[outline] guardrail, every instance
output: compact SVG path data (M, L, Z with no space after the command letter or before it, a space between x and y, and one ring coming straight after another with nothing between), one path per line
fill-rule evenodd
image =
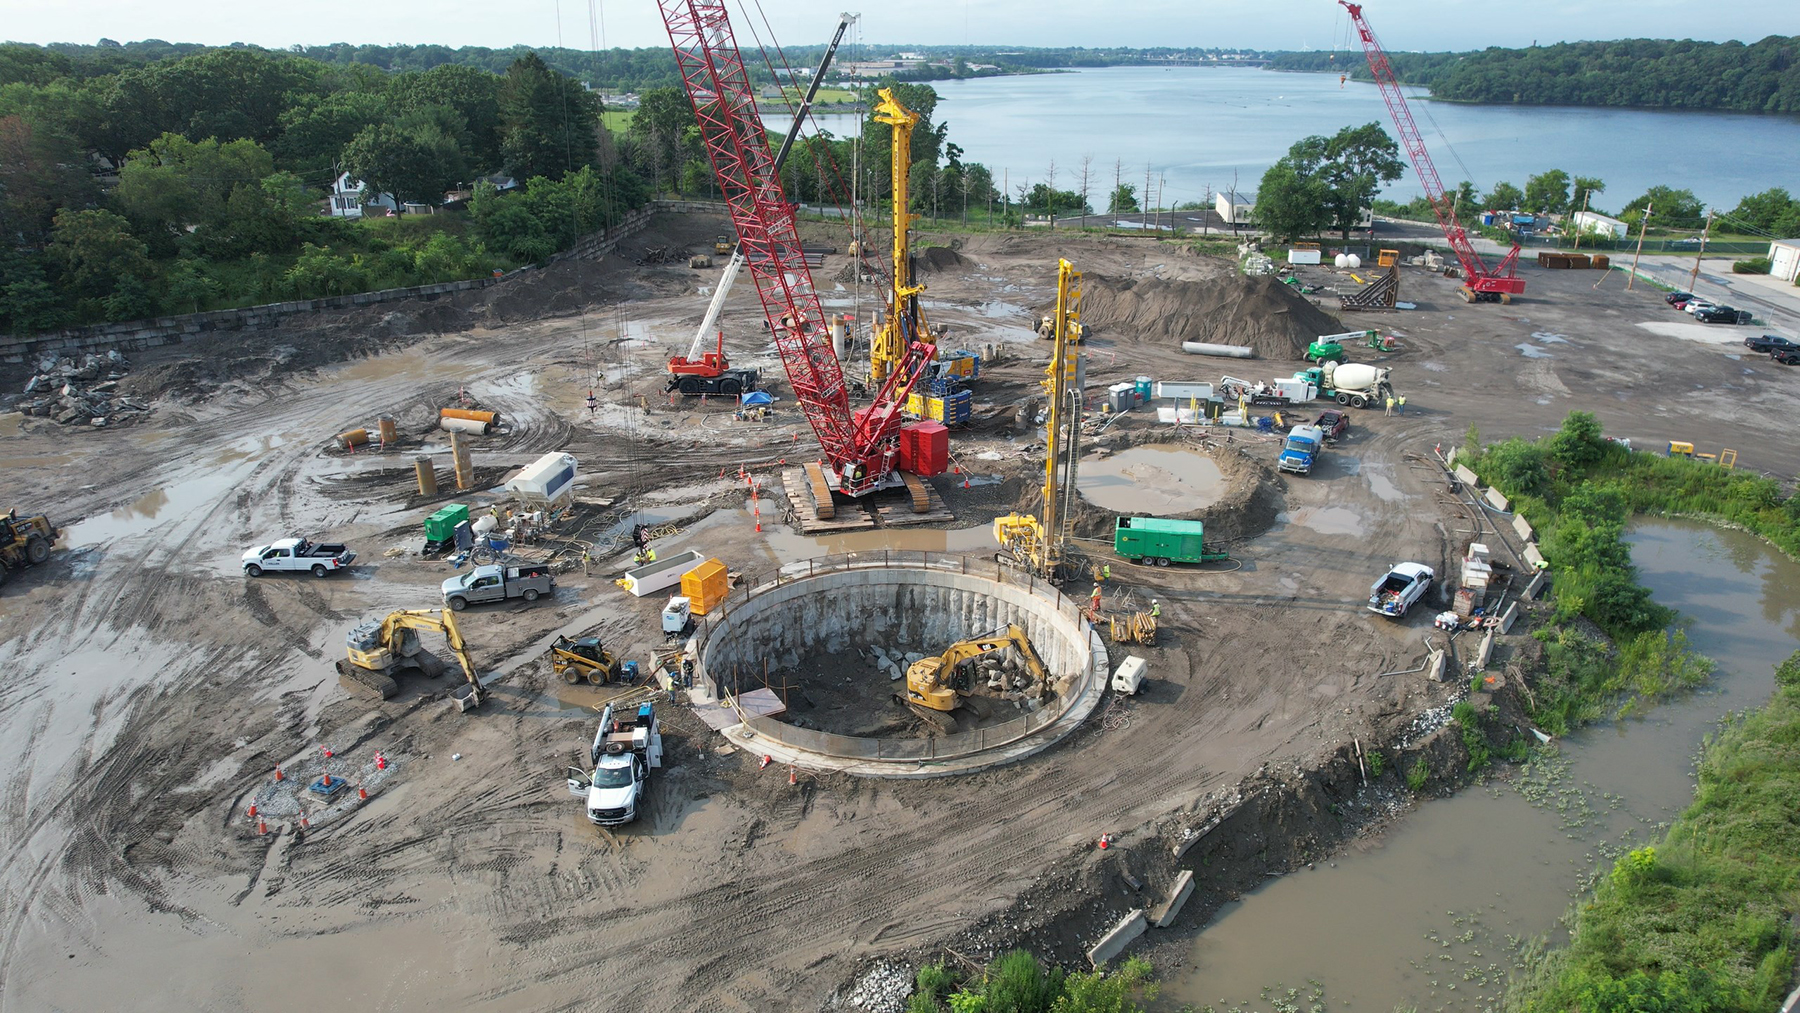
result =
M783 565L762 575L761 580L746 580L700 622L694 636L696 657L701 659L703 676L707 644L736 608L773 590L827 574L854 570L929 569L974 576L1028 591L1092 639L1092 628L1076 601L1055 585L998 562L957 554L910 550L883 550L818 557ZM837 758L887 762L917 762L958 757L1008 744L1029 735L1062 717L1088 689L1093 678L1106 678L1104 662L1097 674L1091 655L1078 676L1054 704L1001 723L951 735L918 739L885 739L842 735L798 727L770 717L747 714L739 708L738 716L752 731L789 746Z

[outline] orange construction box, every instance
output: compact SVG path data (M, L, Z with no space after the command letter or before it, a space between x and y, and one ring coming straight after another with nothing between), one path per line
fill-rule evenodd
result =
M690 570L681 577L681 594L689 598L691 611L695 615L705 615L725 598L728 592L727 568L718 558L711 558Z

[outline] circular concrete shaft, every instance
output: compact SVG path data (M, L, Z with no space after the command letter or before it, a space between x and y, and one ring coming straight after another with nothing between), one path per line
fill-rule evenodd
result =
M841 735L790 725L776 718L746 715L743 727L728 730L734 742L784 763L872 776L915 777L965 772L1030 754L1068 733L1093 710L1105 688L1108 661L1104 644L1072 601L1052 586L980 560L951 556L933 558L930 565L898 565L841 557L785 567L781 579L756 587L709 619L699 637L697 674L723 688L760 686L765 663L772 683L806 659L825 654L850 656L872 646L931 644L941 651L954 642L1014 624L1022 627L1051 675L1057 694L1037 708L1000 723L953 735L931 738L881 738ZM888 682L870 665L867 678ZM973 564L983 573L964 572Z

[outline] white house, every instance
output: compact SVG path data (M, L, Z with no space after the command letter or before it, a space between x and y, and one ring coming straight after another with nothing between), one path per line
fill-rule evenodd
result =
M353 219L363 217L365 202L362 196L363 184L360 180L353 180L346 171L333 182L328 203L328 214L333 217ZM366 202L367 206L380 208L384 211L395 211L399 207L393 195L385 192Z
M1771 261L1770 275L1788 282L1795 282L1800 275L1800 238L1773 241L1767 258Z
M1571 218L1573 231L1586 234L1605 236L1614 239L1623 239L1629 234L1629 225L1623 221L1591 211L1576 211Z

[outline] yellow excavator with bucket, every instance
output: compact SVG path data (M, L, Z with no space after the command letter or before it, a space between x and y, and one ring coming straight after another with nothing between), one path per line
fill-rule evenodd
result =
M467 711L480 705L481 697L478 673L452 613L442 609L398 610L381 619L372 619L356 626L346 635L347 657L335 663L339 675L380 695L384 700L398 693L397 676L414 671L426 678L434 678L444 672L446 664L423 645L420 632L442 633L467 679L467 687L459 687L453 694L460 710Z
M923 658L910 666L906 674L906 703L939 712L953 711L962 704L962 699L977 688L976 679L984 675L987 688L1003 691L1035 683L1040 699L1050 692L1050 676L1023 629L1016 624L1007 626L1004 632L961 641L952 645L940 656ZM1022 684L1015 682L1021 676L1028 681Z

